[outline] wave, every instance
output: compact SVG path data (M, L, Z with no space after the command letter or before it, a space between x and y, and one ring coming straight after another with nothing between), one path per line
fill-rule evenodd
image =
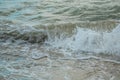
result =
M112 22L106 23L104 21L102 22L98 23L92 22L94 23L85 23L79 24L81 23L75 24L77 23L71 24L73 23L61 24L54 25L42 26L43 27L38 26L34 27L26 26L25 27L21 26L20 27L12 26L10 28L10 24L9 26L3 26L5 27L1 28L0 35L0 39L1 41L10 40L23 40L27 42L34 43L42 43L49 44L46 46L51 48L49 49L58 49L64 51L70 51L73 53L77 52L80 53L90 53L95 54L99 53L112 54L120 54L120 25L116 26L118 27L113 26L117 24L114 23L114 25ZM95 27L96 26L98 27ZM49 45L51 46L48 46Z
M61 32L61 36L57 37L50 39L52 38L48 37L49 38L47 42L46 40L46 43L50 44L52 49L58 49L66 52L69 51L75 52L77 51L79 53L87 53L96 54L100 53L111 54L120 54L120 25L119 25L111 31L109 32L100 32L93 30L84 28L76 27L76 30L75 28L73 32L75 33L70 37L65 37L64 33L62 34Z
M0 35L0 40L3 41L10 40L14 41L17 40L21 40L32 43L42 43L46 40L44 39L47 39L47 37L46 33L41 30L37 30L31 27L15 27L5 26L5 24L3 28L1 28Z

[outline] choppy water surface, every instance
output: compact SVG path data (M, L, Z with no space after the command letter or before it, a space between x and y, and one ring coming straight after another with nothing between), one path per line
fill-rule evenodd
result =
M0 0L0 80L119 80L120 78L120 49L120 0Z
M60 23L73 22L73 23L83 21L91 21L108 20L119 20L120 16L120 9L119 11L120 6L119 5L120 1L116 0L43 0L45 1L39 0L28 0L30 1L24 0L10 0L12 1L6 0L1 0L0 3L0 9L1 21L6 22L17 23L21 23L25 25L31 25L50 24L54 23L56 24Z

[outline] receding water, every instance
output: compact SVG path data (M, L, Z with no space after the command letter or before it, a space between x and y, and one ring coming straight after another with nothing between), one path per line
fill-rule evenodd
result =
M0 80L120 80L120 71L120 0L0 0Z

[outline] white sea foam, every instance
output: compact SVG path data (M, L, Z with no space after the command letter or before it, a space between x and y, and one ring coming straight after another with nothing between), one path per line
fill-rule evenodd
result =
M51 45L53 49L58 49L66 51L72 50L70 51L83 51L89 53L100 53L115 54L120 54L120 25L117 26L117 27L110 32L98 32L88 29L81 28L79 27L75 27L77 28L73 31L75 32L73 36L68 38L63 39L62 37L59 38L55 37L54 40L50 41L52 40L48 41L50 45Z

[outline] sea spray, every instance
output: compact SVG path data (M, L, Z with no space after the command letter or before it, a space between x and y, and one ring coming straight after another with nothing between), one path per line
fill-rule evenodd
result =
M64 33L60 33L61 36L59 37L56 36L55 38L51 38L53 39L52 41L48 39L48 43L50 44L52 49L58 49L68 51L70 50L74 52L75 51L79 51L79 52L81 51L87 53L94 53L98 54L96 53L112 54L119 54L120 52L120 34L118 28L119 30L120 25L119 25L110 32L99 32L89 29L82 28L78 27L75 28L73 32L75 33L70 37L63 38L61 37L65 34Z

